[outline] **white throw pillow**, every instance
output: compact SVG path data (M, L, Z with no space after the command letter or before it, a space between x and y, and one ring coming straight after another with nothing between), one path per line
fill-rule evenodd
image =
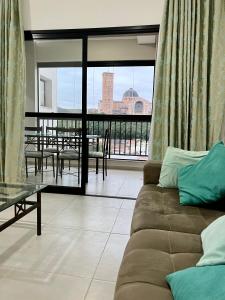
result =
M225 216L222 216L217 219L209 225L206 229L202 231L201 235L203 251L203 255L197 264L197 266L216 265L221 264L225 264Z
M167 149L162 165L158 186L166 188L177 188L177 183L178 173L181 168L185 166L197 163L200 160L205 157L208 153L208 151L189 151L169 146Z

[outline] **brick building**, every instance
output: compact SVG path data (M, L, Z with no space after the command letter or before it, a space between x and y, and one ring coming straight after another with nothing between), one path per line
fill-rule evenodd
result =
M102 98L99 102L99 107L98 109L99 113L110 114L129 114L133 115L137 114L150 114L152 106L150 102L143 98L139 97L138 93L132 88L130 88L123 94L123 98L119 101L115 101L113 98L114 80L114 73L108 72L103 72L102 91Z

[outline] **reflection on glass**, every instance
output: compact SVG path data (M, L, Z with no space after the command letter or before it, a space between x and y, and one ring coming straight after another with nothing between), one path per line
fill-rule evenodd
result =
M48 117L29 118L30 127L25 127L25 147L24 145L25 153L25 161L26 179L27 183L39 184L44 183L42 184L65 186L80 187L81 183L80 177L81 171L81 142L82 120L78 118L58 118L53 115Z
M80 113L82 105L82 67L58 67L56 68L52 67L50 68L39 68L39 112L72 113Z

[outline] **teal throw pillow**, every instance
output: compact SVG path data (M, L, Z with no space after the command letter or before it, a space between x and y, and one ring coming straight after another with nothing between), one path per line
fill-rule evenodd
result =
M217 266L193 267L179 271L178 271L167 276L166 279L171 288L174 300L225 300L225 265L219 265Z
M225 148L223 142L219 142L213 146L208 155L198 162L196 164L187 166L181 169L178 174L178 186L179 190L180 202L183 205L197 205L215 202L221 199L225 198Z
M209 225L206 229L202 231L201 236L202 241L203 255L197 264L197 266L199 266L225 264L225 216L222 216L217 219Z
M189 151L169 146L166 151L165 156L163 160L160 175L159 182L158 186L166 188L177 188L177 184L178 174L179 170L185 166L196 163L208 154L208 151Z

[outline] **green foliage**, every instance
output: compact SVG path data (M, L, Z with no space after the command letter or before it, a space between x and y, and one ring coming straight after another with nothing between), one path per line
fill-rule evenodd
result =
M125 121L127 122L115 121L88 121L87 128L88 126L88 134L95 134L104 137L105 130L108 128L110 131L111 139L140 139L144 140L149 139L149 130L150 132L149 123L147 122L133 122ZM81 128L82 124L81 120L58 120L58 127L75 128Z

